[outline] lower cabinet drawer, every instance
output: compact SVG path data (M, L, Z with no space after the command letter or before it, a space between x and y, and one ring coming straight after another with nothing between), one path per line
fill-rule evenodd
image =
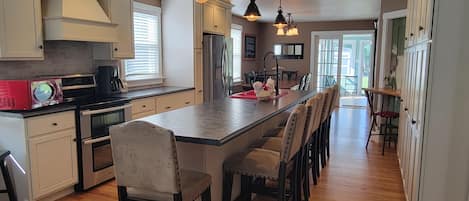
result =
M188 106L194 105L194 90L183 92L178 93L161 96L157 98L157 113L160 113L169 111L177 109Z
M136 114L141 113L155 111L155 107L156 107L155 103L155 99L154 97L150 97L150 98L137 99L137 100L132 101L132 114Z
M32 137L49 133L71 128L75 128L75 111L67 111L69 112L64 112L46 115L39 116L37 117L27 118L26 121L28 132L28 137Z

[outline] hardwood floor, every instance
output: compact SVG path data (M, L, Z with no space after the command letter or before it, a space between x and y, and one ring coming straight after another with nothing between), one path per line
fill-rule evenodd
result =
M381 143L379 143L377 138L371 141L367 152L365 148L368 126L368 114L365 109L344 107L338 110L334 116L331 131L331 157L326 167L322 172L319 181L319 185L311 187L312 191L311 201L405 201L400 172L395 147L387 148L384 156L381 155ZM62 201L117 201L116 185L115 181L110 181L85 193L74 194L60 200Z
M312 186L312 195L310 200L319 201L405 201L402 183L396 151L395 147L387 148L384 156L381 155L382 144L378 140L378 136L371 140L367 152L365 148L367 137L369 120L367 110L363 109L355 109L346 107L338 110L332 120L331 133L331 157L322 173L317 186Z

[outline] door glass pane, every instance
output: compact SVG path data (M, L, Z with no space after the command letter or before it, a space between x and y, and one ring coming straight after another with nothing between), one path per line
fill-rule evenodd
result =
M342 64L341 67L341 97L350 96L360 96L364 95L361 88L365 88L369 87L371 64L372 66L372 56L373 34L347 34L343 36Z
M338 68L339 60L339 45L340 39L319 39L318 43L318 59L317 57L318 65L318 72L317 83L318 89L326 88L332 86L337 83Z

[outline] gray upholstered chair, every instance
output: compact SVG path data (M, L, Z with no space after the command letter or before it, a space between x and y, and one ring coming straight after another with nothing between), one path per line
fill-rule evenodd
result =
M223 201L231 201L231 196L233 177L234 174L240 174L242 179L242 190L241 197L245 200L250 200L251 196L251 189L250 187L254 178L269 179L278 181L278 200L282 201L286 200L285 191L286 193L286 181L288 173L292 171L292 167L290 165L301 148L302 139L306 120L306 107L303 105L298 105L292 112L288 120L284 131L285 133L281 139L281 148L280 152L265 149L257 148L250 149L250 150L233 156L229 158L224 162L223 195Z
M110 130L111 141L115 172L118 188L118 193L119 201L134 200L163 200L186 201L192 201L201 196L203 201L210 201L210 191L211 177L207 174L188 170L180 169L179 165L175 138L172 131L165 129L143 121L132 121L120 125L112 126Z

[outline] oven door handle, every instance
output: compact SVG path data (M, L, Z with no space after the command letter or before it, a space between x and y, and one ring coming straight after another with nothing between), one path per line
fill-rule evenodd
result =
M103 136L105 137L96 138L98 139L87 140L83 142L86 146L87 145L100 142L108 140L110 140L110 136Z
M91 115L104 113L109 112L115 111L123 109L129 108L133 105L129 104L126 104L128 105L114 107L110 108L95 110L89 110L81 111L81 115L83 116L87 116Z

